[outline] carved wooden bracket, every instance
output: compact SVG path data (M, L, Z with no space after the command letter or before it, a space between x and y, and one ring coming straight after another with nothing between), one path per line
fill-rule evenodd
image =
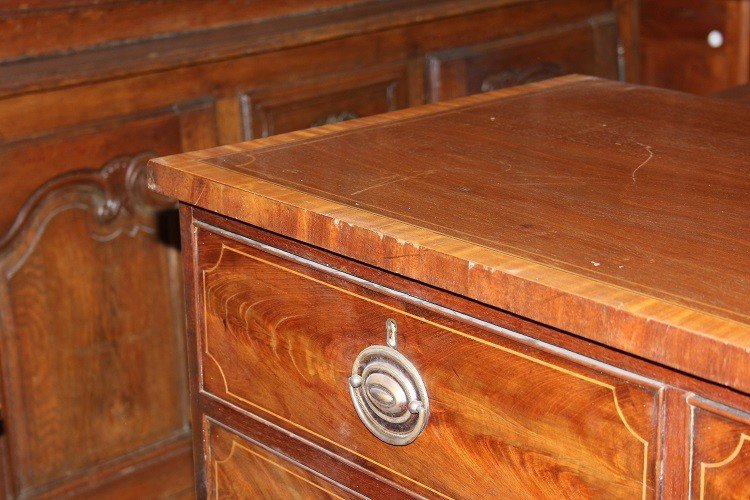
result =
M347 111L345 111L338 113L329 115L324 118L315 121L310 124L311 129L313 127L325 125L347 121L353 119L359 118L359 116L355 113Z
M549 63L547 62L524 68L519 68L511 69L495 74L489 76L484 79L481 86L481 91L484 92L543 80L563 75L565 71L563 67L556 63Z
M123 156L112 159L100 169L87 169L70 172L54 178L39 187L25 203L8 231L0 239L0 255L22 233L38 225L33 222L46 220L46 215L59 212L67 207L87 207L99 225L109 225L122 216L150 216L156 210L171 206L175 203L147 189L145 178L145 167L149 159L157 155L150 152L144 152L131 156Z

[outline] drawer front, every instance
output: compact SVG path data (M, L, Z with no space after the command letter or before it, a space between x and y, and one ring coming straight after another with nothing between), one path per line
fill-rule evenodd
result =
M505 497L517 494L539 497L651 497L655 489L655 462L658 451L659 386L571 354L569 358L509 340L511 333L403 296L291 255L259 246L250 240L234 241L202 227L198 233L198 279L200 296L197 331L201 361L202 391L267 419L416 492L427 496ZM399 351L411 361L424 379L429 397L431 417L423 433L411 445L391 446L374 437L359 420L350 398L348 381L356 355L371 344L385 344L385 324L390 317L399 328Z
M446 51L432 54L427 56L428 96L431 102L528 83L571 73L579 73L617 79L617 38L616 19L614 15L607 14L575 23L478 46Z
M406 68L402 66L396 66L350 75L344 75L294 86L269 89L262 89L246 93L241 96L242 107L243 133L246 140L328 124L399 109L407 106Z
M691 398L690 402L693 422L691 456L692 471L691 498L700 499L750 499L750 415L698 398Z
M207 497L212 498L290 498L309 499L362 498L361 496L281 454L274 450L206 418L204 425L204 432L207 438L206 457L206 475Z

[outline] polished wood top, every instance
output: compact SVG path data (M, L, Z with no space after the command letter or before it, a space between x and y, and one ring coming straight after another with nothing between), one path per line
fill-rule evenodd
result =
M750 392L750 183L748 168L750 126L746 109L720 100L572 75L550 81L241 144L158 159L151 164L149 185L161 193L331 250L708 379Z

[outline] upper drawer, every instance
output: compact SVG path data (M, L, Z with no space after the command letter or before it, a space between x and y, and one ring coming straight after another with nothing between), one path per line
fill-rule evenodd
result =
M198 271L199 295L197 332L203 391L270 420L420 494L431 496L503 497L520 492L536 497L652 497L655 490L658 446L659 385L549 345L525 343L520 335L421 301L250 240L218 235L202 225L198 232ZM413 443L401 447L385 444L368 431L359 419L348 391L355 357L368 346L385 343L386 320L393 319L398 326L398 350L412 362L426 384L431 415L424 431Z
M346 75L342 75L291 86L250 91L241 95L242 107L243 133L246 140L273 135L385 112L405 107L407 103L406 69L402 66L395 66Z
M545 30L500 40L492 43L434 53L427 56L428 88L428 98L431 102L528 83L571 73L577 73L617 79L617 35L616 18L614 14L604 14L591 18Z

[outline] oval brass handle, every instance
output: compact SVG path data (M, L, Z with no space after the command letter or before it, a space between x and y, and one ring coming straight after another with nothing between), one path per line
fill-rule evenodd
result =
M349 390L356 411L360 419L373 434L384 442L395 445L406 445L415 440L426 427L429 417L429 401L425 385L419 373L412 363L402 354L396 350L396 328L395 321L389 319L387 323L388 345L373 345L363 350L355 359L349 383Z

